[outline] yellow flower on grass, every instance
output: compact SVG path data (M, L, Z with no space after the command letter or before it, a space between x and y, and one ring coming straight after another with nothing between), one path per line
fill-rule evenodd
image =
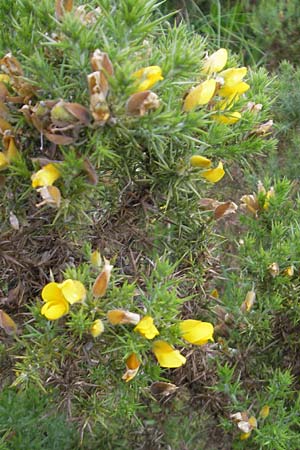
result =
M151 340L152 339L160 333L154 324L153 318L150 316L146 316L142 318L134 329L135 332L139 332L140 334L146 338Z
M3 138L3 144L5 148L5 152L0 152L0 170L4 170L14 159L18 157L19 153L13 136L9 135L4 135Z
M96 319L92 324L90 328L90 333L91 333L93 337L97 337L103 333L104 329L104 325L101 319Z
M96 267L100 267L101 265L102 260L101 255L99 251L100 250L94 250L91 255L90 257L90 261L93 266Z
M6 168L9 164L9 162L7 156L2 152L0 152L0 170L2 170Z
M267 405L266 405L260 410L259 415L262 419L264 419L268 417L270 412L270 407Z
M136 354L135 353L131 353L133 354L130 354L126 361L126 371L122 377L123 381L124 379L126 383L133 379L136 375L139 369L141 363L140 362Z
M205 178L206 180L210 182L215 183L221 180L225 174L225 171L224 171L222 162L219 162L218 166L215 168L204 171L201 174L201 176Z
M159 81L164 79L162 75L162 69L158 66L148 66L137 71L132 74L132 77L137 80L138 84L135 92L140 92L145 91L149 89L155 84Z
M246 67L242 67L240 68L231 68L224 71L219 74L220 78L221 76L224 81L224 85L223 86L229 87L233 87L240 83L247 73L247 69Z
M183 110L188 112L194 109L199 106L208 104L214 95L216 88L216 81L212 79L208 79L197 86L189 92L184 101Z
M214 341L213 337L214 329L213 325L208 322L204 322L197 320L185 320L180 322L179 326L181 335L184 339L190 343L197 345L202 345L207 344L208 341Z
M190 164L194 167L198 167L205 168L210 167L212 163L211 160L203 156L199 155L193 155L190 159Z
M229 86L226 84L218 90L218 95L222 96L227 97L234 95L238 96L241 95L249 90L250 88L249 84L248 84L245 82L240 82L235 85L231 86Z
M36 173L32 174L31 178L32 182L32 186L33 188L46 186L50 186L60 177L60 173L56 167L52 164L51 163L46 165Z
M71 305L78 302L82 302L85 299L86 295L86 291L84 285L79 281L70 279L66 279L63 283L59 284L62 293L66 299Z
M83 301L86 295L85 289L82 283L78 281L69 279L62 283L58 283L54 282L49 283L43 288L41 296L45 303L41 310L41 314L45 316L49 320L56 320L69 312L69 305L74 303Z
M215 114L211 116L216 122L228 125L234 124L240 120L241 118L241 113L236 111L234 112L226 113L226 115L224 114Z
M225 66L227 62L228 54L227 50L225 48L221 48L205 59L203 66L202 72L205 74L211 75L212 73L221 71Z
M153 345L152 349L161 367L170 368L175 368L180 367L186 363L186 359L179 351L174 349L171 345L164 341L155 341Z
M0 82L3 82L7 84L10 82L10 78L9 75L5 74L2 74L1 72L0 77Z

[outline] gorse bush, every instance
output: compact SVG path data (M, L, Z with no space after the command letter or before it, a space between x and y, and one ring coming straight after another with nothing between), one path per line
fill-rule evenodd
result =
M4 405L11 391L25 403L33 385L43 400L48 396L50 408L60 394L60 407L75 423L80 435L71 434L82 448L178 448L186 443L192 448L206 448L210 436L199 439L198 429L219 430L221 438L242 445L241 436L265 445L276 440L265 411L257 429L258 411L278 408L284 414L280 446L288 442L286 435L295 425L283 411L289 400L289 387L294 388L293 372L289 364L278 364L278 374L270 372L282 350L281 344L271 357L260 351L273 343L275 322L290 320L288 287L294 276L284 271L298 266L297 246L292 251L284 237L297 238L297 231L281 219L296 223L297 209L286 210L291 203L289 182L283 181L242 199L240 209L251 214L235 226L250 233L239 247L238 267L223 282L218 253L225 248L219 233L223 223L235 215L239 205L228 199L228 184L243 182L243 169L252 172L259 159L274 152L276 141L272 136L271 106L274 101L273 80L265 70L241 67L238 56L226 48L219 48L183 23L175 23L172 13L164 17L156 0L93 1L79 5L69 1L45 1L35 4L24 0L0 9L2 26L0 42L0 131L3 141L0 156L2 196L1 203L4 272L0 287L5 300L0 311L0 325L3 333ZM262 365L261 381L248 388L242 358L249 351L249 377L253 379L257 363ZM19 425L0 424L4 446L12 434L17 443L25 421ZM183 414L190 420L191 435L178 433ZM269 397L268 389L274 389L277 378L285 388L281 396ZM272 264L283 265L282 254L289 258L277 278L270 274ZM65 445L69 435L63 417L59 445ZM254 291L258 299L270 296L260 310L254 300ZM212 402L200 419L197 409ZM54 445L50 428L45 446ZM242 421L229 416L243 412ZM222 420L213 418L222 408ZM282 238L274 243L278 232ZM218 427L221 420L225 432Z

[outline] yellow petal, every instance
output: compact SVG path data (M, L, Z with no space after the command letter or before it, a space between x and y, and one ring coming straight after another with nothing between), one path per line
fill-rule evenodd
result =
M228 56L228 52L225 48L221 48L208 57L206 59L204 62L202 72L206 74L211 75L212 73L221 71L225 66L227 61Z
M248 421L248 422L252 429L258 428L257 427L257 419L253 416L251 416Z
M71 304L78 302L82 302L85 299L86 295L86 291L84 286L80 281L69 279L67 279L60 285L61 291L66 300Z
M238 95L234 94L233 94L218 102L214 105L214 109L220 111L228 110L232 108L236 101L238 101L239 97Z
M294 266L290 266L288 267L283 271L284 275L286 275L290 277L292 277L294 274Z
M52 164L47 164L41 169L37 172L33 174L32 174L31 178L32 182L32 186L33 188L46 186L50 186L60 177L60 173L56 167Z
M109 283L111 272L114 266L110 265L109 261L104 258L105 264L103 269L96 279L92 289L93 295L96 297L103 297L105 294Z
M200 345L204 345L209 341L213 341L213 337L214 329L213 325L211 323L194 320L185 320L179 323L181 335L185 340L193 344Z
M61 291L60 284L59 284L55 282L51 282L46 285L43 289L41 294L42 298L45 302L61 301L65 300L65 299Z
M103 322L99 319L96 319L92 324L91 328L90 329L90 333L91 333L93 337L97 337L102 334L104 330L104 326Z
M155 341L153 345L152 349L161 367L171 368L175 368L180 367L186 363L186 358L182 355L165 341Z
M219 76L223 78L224 82L224 86L231 87L235 86L242 81L242 80L247 73L247 69L246 67L242 67L240 68L231 68L224 71L219 74Z
M101 265L102 260L100 252L97 250L96 250L92 252L90 259L91 264L95 267L100 267Z
M127 358L126 363L126 371L122 377L122 379L128 382L133 379L136 375L139 369L141 363L140 362L136 354L134 353L133 353Z
M8 148L6 152L6 156L9 162L10 162L18 156L19 154L18 150L16 146L14 138L11 136L10 138L9 136L9 141Z
M12 126L4 119L1 116L0 119L0 131L2 135L6 130L12 130Z
M205 81L191 90L184 100L184 104L183 109L187 112L192 110L201 105L207 104L212 98L215 92L216 86L216 80L210 79Z
M252 290L247 292L246 297L240 308L242 312L250 312L253 306L255 301L256 295L255 291Z
M37 192L42 196L43 200L43 201L35 205L39 207L46 204L59 208L61 201L61 194L59 189L55 186L44 186L42 187L37 189Z
M207 170L202 172L201 175L203 177L208 181L215 183L221 180L223 177L225 173L222 162L219 162L217 168Z
M67 301L64 299L60 299L62 300L57 300L46 302L43 306L41 310L41 314L45 316L48 320L56 320L68 313L69 309L69 305Z
M241 116L241 114L240 113L236 111L236 112L229 113L225 115L221 114L215 114L211 116L216 122L228 125L234 124L240 120Z
M120 310L122 309L115 309L117 310L112 310L108 311L107 316L107 317L109 321L112 325L125 324L130 324L137 325L140 321L140 315L135 313L131 313L130 311Z
M238 96L241 95L249 90L250 88L249 84L248 84L244 82L240 82L233 86L229 86L226 84L218 90L218 95L226 97L234 95Z
M5 74L0 74L0 82L3 82L7 84L10 82L10 78L9 75Z
M250 432L244 433L243 432L240 436L240 440L245 440L249 438L251 434L251 430Z
M135 91L136 92L140 92L145 91L149 89L160 80L163 80L162 71L160 67L158 66L148 66L137 71L132 74L133 78L139 81L139 82Z
M0 152L0 170L4 170L9 164L9 162L6 156L3 152Z
M202 167L207 168L205 167L210 167L212 163L211 160L203 156L199 155L193 155L190 159L190 164L194 167Z
M268 417L269 416L270 408L268 405L264 405L259 414L260 417L264 419Z
M148 339L152 339L156 336L160 334L157 328L155 327L153 319L151 316L144 316L140 321L134 329L135 332L138 332L143 336Z

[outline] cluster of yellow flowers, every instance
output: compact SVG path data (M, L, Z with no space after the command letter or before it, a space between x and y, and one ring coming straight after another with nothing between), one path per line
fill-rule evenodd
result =
M228 56L227 49L221 48L205 59L202 70L202 75L208 78L192 89L185 98L183 107L184 111L189 112L194 110L200 106L209 105L211 110L215 112L211 116L213 120L219 123L230 125L236 123L241 117L241 113L237 111L230 111L241 95L245 93L250 87L243 79L247 73L247 67L235 68L231 68L223 70L227 62ZM205 169L209 168L208 170L203 170L201 176L207 180L214 183L222 179L225 173L221 161L216 168L210 168L213 161L200 155L193 155L190 160L191 166Z
M250 87L243 79L247 72L247 67L222 69L227 65L228 54L226 49L222 48L205 59L202 65L201 76L207 78L189 91L183 101L183 111L188 114L199 107L207 105L212 113L211 118L217 122L229 125L236 123L242 117L240 112L231 110L236 102ZM75 139L73 135L65 135L65 129L74 129L75 125L86 126L90 123L90 113L97 124L103 125L111 119L111 112L106 100L109 90L109 78L114 76L113 66L107 54L96 49L91 57L91 64L94 72L88 75L88 81L90 93L90 112L80 104L58 101L46 102L42 109L45 113L45 107L50 122L49 129L43 131L46 137L57 144L63 143L67 145ZM161 68L155 65L139 69L131 75L133 91L126 104L126 114L141 116L159 107L160 103L159 96L150 90L156 83L164 79ZM32 175L32 187L37 189L43 200L37 206L48 204L59 208L61 201L61 195L59 189L52 185L60 175L56 165L51 162ZM25 93L30 98L35 92L30 85L24 87L19 79L23 72L21 65L10 53L1 60L7 73L0 75L1 86L5 87L5 98L9 99L9 95L6 85L10 85L18 92ZM222 179L225 173L222 162L213 168L211 160L201 155L193 155L190 159L190 167L201 169L200 176L210 182L215 183ZM3 136L3 143L5 151L0 153L0 169L6 168L12 159L16 157L18 153L10 124L1 115L0 120L0 131ZM27 119L40 130L41 126L38 114L41 104L37 103L35 107L31 109L26 105L21 109ZM60 132L54 132L50 125L57 118L53 112L59 109L66 121L67 116L73 126L59 128ZM6 107L2 101L2 108ZM14 76L16 71L18 77Z
M44 287L41 294L44 304L41 309L41 314L45 316L48 320L57 320L68 313L71 305L75 303L83 303L86 297L86 290L83 284L77 280L67 279L61 283L51 282ZM121 309L115 309L107 312L107 319L110 324L114 326L128 324L135 326L133 331L140 334L144 338L151 340L160 334L154 323L154 319L148 315L141 317L140 314ZM213 341L214 326L210 323L190 319L181 321L179 325L180 336L186 341L195 345L204 345L209 341ZM182 366L186 362L186 358L169 344L162 340L155 340L152 346L152 350L157 360L161 367L170 368L174 368ZM113 267L106 258L104 261L104 267L96 279L92 289L92 293L94 297L104 297L109 283L111 271ZM131 353L126 360L126 371L122 378L127 382L130 381L137 373L141 363L137 354ZM92 336L96 338L102 334L104 330L104 322L100 319L95 319L89 330ZM99 256L98 252L94 252L92 256L92 262L99 264Z

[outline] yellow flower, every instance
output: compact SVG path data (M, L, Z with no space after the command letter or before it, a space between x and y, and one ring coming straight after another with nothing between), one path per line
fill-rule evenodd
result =
M6 155L4 154L6 153L0 152L0 170L4 170L9 164L9 162Z
M85 299L86 295L86 291L84 285L79 281L70 279L66 279L63 283L59 284L62 293L68 302L72 305L72 304L77 302L81 302Z
M175 368L180 367L186 363L186 358L177 350L176 350L165 341L155 341L153 345L152 349L161 367L170 368Z
M104 326L103 322L99 319L96 319L92 324L90 328L90 333L91 333L93 337L97 337L102 334L104 330Z
M0 76L0 82L3 82L7 84L10 82L10 78L9 75L1 73Z
M231 109L236 101L238 101L239 97L238 95L234 94L218 102L214 105L214 109L218 111L222 111Z
M236 112L229 113L225 115L223 114L215 114L211 116L216 122L228 125L234 124L240 120L241 116L241 115L239 112L235 111Z
M148 339L152 339L156 336L160 334L157 328L155 327L153 319L151 316L146 316L142 318L134 329L135 332L139 332L142 336Z
M270 408L268 405L266 405L260 410L259 415L262 419L268 418L267 417L269 416Z
M32 182L32 186L33 188L46 186L50 186L60 177L60 173L56 167L52 164L51 163L46 165L36 173L32 174L31 178Z
M237 96L241 95L249 90L250 88L249 84L248 84L244 82L240 82L235 85L231 86L224 84L218 91L218 95L222 96L227 97L234 95Z
M210 75L215 72L220 72L225 66L227 61L228 55L227 49L221 48L205 59L203 66L202 73Z
M114 309L116 310L111 310L107 312L107 317L109 321L112 325L126 324L130 324L137 325L140 321L140 315L135 313L132 313L129 311L118 309Z
M251 430L250 432L244 433L243 432L240 436L240 440L245 440L249 438L251 434Z
M126 363L126 371L122 377L122 379L128 382L133 379L136 375L139 369L141 363L140 362L135 353L133 353L127 358Z
M193 155L190 159L190 164L194 167L200 167L205 168L210 167L212 163L211 160L203 156L199 155Z
M216 81L212 79L208 79L197 86L189 92L184 101L183 110L187 112L192 110L201 105L207 104L211 100L214 95L216 88Z
M2 170L6 168L10 163L12 161L19 155L18 149L17 149L14 138L13 136L8 134L3 136L3 143L5 150L4 152L0 152L0 170Z
M69 312L69 305L74 303L83 301L86 295L86 291L82 283L76 280L67 279L63 283L59 283L53 282L49 283L43 288L41 296L45 302L41 310L41 314L45 316L48 320L56 320Z
M214 341L213 336L214 328L212 324L207 322L204 322L196 320L183 320L179 325L181 334L184 339L189 342L196 345L203 345L210 341Z
M219 162L218 166L216 168L210 169L207 170L202 172L201 175L203 177L208 181L215 183L221 180L225 174L225 171L224 171L222 162Z
M283 272L283 274L288 276L291 277L294 275L294 266L290 266L286 268Z
M233 87L240 83L247 73L247 69L246 67L242 67L240 68L231 68L224 71L219 74L220 78L221 76L224 81L224 85L223 86L229 87Z
M100 252L98 250L94 250L91 255L90 260L91 264L95 267L100 267L102 261Z
M148 66L137 71L132 74L132 77L138 81L138 84L136 89L135 92L140 92L145 91L149 89L155 84L159 81L164 79L162 75L162 71L160 67L158 66Z

